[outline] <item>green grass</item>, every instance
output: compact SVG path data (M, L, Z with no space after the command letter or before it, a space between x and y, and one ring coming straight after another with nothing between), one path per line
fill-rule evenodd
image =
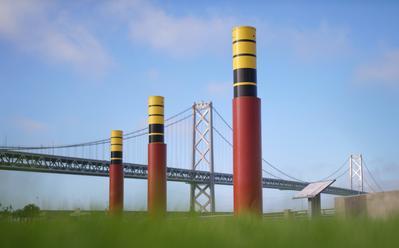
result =
M67 215L47 217L26 223L0 220L0 247L50 247L55 248L94 247L98 248L103 247L111 248L118 247L225 247L363 247L399 247L399 218L386 220L352 219L346 220L330 218L314 220L279 220L224 217L211 217L205 218L174 215L160 220L149 219L144 215L130 215L117 218L110 218L102 214L92 214L88 216L72 217Z

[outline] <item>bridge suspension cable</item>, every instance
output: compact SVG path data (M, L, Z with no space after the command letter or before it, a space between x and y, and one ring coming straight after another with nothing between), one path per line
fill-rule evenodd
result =
M372 192L383 191L383 189L377 181L373 175L363 159L362 163L364 168L367 170L364 170L363 178L362 178L364 182L367 186ZM348 164L349 158L345 160L343 164L334 171L328 176L322 179L323 180L332 179L333 177L336 181L337 180L345 175L350 172L350 168L348 167L347 169L343 170ZM367 174L371 179L371 184L368 180ZM341 171L343 172L334 177L334 175L335 175L340 172ZM377 188L378 190L372 185L374 184Z
M366 179L365 177L364 180L364 181L366 185L367 185L371 192L377 192L374 187L371 186Z
M148 134L148 127L146 127L141 129L140 129L124 134L123 137L124 140L128 140L133 138L140 137L144 135ZM189 111L190 109L191 111L191 107L190 107L166 119L165 122L171 121L172 120ZM192 113L178 120L171 123L165 125L165 128L169 127L187 119L192 116Z
M340 174L336 177L335 176L335 180L337 180L343 176L347 173L349 173L349 170L351 169L347 168L344 172Z
M366 169L366 170L370 176L370 177L374 183L380 191L384 191L383 189L377 181L369 169L364 160L363 159L363 164Z
M349 168L345 170L340 174L336 174L339 173L346 166L349 160L350 159L346 159L343 164L330 174L326 177L325 177L321 180L325 180L330 179L334 177L334 175L336 175L338 175L334 178L336 180L342 177L349 172ZM272 164L263 158L262 157L262 161L283 175L291 179L302 182L307 182L292 176L278 168L278 167ZM233 129L229 123L223 117L218 110L214 107L215 113L230 130L234 130ZM375 185L382 191L382 189L375 179L366 165L365 164L366 169L370 175L371 178ZM232 146L231 142L230 142L224 137L222 137L231 147ZM222 136L221 133L216 130L215 131L221 136ZM370 189L372 189L372 188L368 183L366 180L366 184L368 184ZM280 179L282 178L276 177Z
M229 140L228 142L228 139L226 137L221 134L221 132L214 127L213 126L213 130L228 144L232 149L233 145ZM282 179L282 180L284 179L280 177L275 175L270 172L266 171L263 167L262 170L265 173L278 179Z
M306 182L306 181L299 179L295 177L291 176L283 171L279 169L275 166L263 158L262 157L262 161L267 164L271 167L279 172L284 175L291 179L296 180L302 182Z
M262 161L267 164L274 169L285 176L293 180L299 181L301 182L305 182L305 181L292 176L287 173L286 173L280 169L276 166L272 164L263 158L262 157ZM228 128L232 131L233 131L233 128L231 126L214 106L213 109L214 109L216 114ZM233 146L230 141L228 143L231 147ZM283 178L275 176L274 177L281 179ZM228 140L223 137L223 138L226 142ZM216 132L220 135L221 135L217 130ZM268 172L266 173L270 174L272 173Z
M0 146L0 150L49 150L54 149L75 148L80 147L95 146L110 143L110 138L105 138L107 139L103 139L92 141L80 143L65 145L40 146ZM123 135L123 139L126 140L143 136L144 135L148 134L148 127L147 127L129 132ZM165 122L166 122L170 121L192 109L189 107L178 113L166 119ZM190 117L188 116L185 117L179 120L166 125L166 127L176 124L181 121L186 119Z
M330 179L336 174L344 168L347 164L349 160L349 158L347 158L344 162L339 168L334 171L329 175L322 179L322 181ZM334 178L336 180L340 177L342 176L341 173L340 175ZM350 170L348 168L343 174L343 175L347 172Z

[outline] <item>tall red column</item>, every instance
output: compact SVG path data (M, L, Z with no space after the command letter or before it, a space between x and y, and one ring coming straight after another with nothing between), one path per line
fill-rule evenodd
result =
M148 211L150 215L162 215L166 213L166 200L167 202L166 193L166 155L167 157L166 149L166 145L164 142L164 98L160 96L151 96L149 99L149 133L148 156Z
M111 161L109 171L109 211L113 214L120 213L123 211L124 193L124 176L122 159L123 157L123 135L122 131L118 130L113 130L111 133Z
M236 215L243 214L262 214L262 183L261 128L261 104L260 100L257 96L256 54L256 28L245 26L241 26L233 29L232 35L233 39L233 63L234 85L233 114L233 164L234 212Z

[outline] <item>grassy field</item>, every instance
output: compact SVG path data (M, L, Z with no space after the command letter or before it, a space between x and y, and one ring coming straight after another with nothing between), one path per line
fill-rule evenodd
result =
M86 216L72 217L67 215L47 217L28 222L21 222L0 220L0 247L50 247L54 248L69 247L105 247L109 248L120 247L274 247L399 247L399 218L387 220L377 220L357 219L343 220L332 218L327 218L310 221L306 220L279 220L224 217L206 217L170 216L160 220L150 219L143 215L131 215L118 218L111 218L101 214L91 214Z

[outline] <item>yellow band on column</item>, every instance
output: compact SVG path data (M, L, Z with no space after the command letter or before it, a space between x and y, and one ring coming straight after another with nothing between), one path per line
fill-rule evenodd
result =
M233 66L233 73L234 79L233 83L234 93L234 97L248 96L257 97L257 74L256 70L257 66L256 55L256 30L254 27L246 26L241 26L233 28L232 33Z
M122 163L123 153L123 132L120 130L112 130L111 133L111 142L110 140L111 148L111 164L120 164Z
M114 151L122 151L123 149L123 140L122 135L123 137L123 132L120 130L112 130L111 133L111 152Z
M239 42L233 43L233 57L242 54L249 54L256 55L256 44L255 42L243 41L241 42Z
M148 99L148 105L150 106L155 105L164 106L164 97L160 96L150 96Z
M254 27L248 26L240 26L233 28L232 34L233 42L233 43L241 40L245 40L256 41L256 30Z
M150 96L148 100L148 111L149 117L148 115L149 131L149 143L163 143L164 141L164 98L161 96Z

